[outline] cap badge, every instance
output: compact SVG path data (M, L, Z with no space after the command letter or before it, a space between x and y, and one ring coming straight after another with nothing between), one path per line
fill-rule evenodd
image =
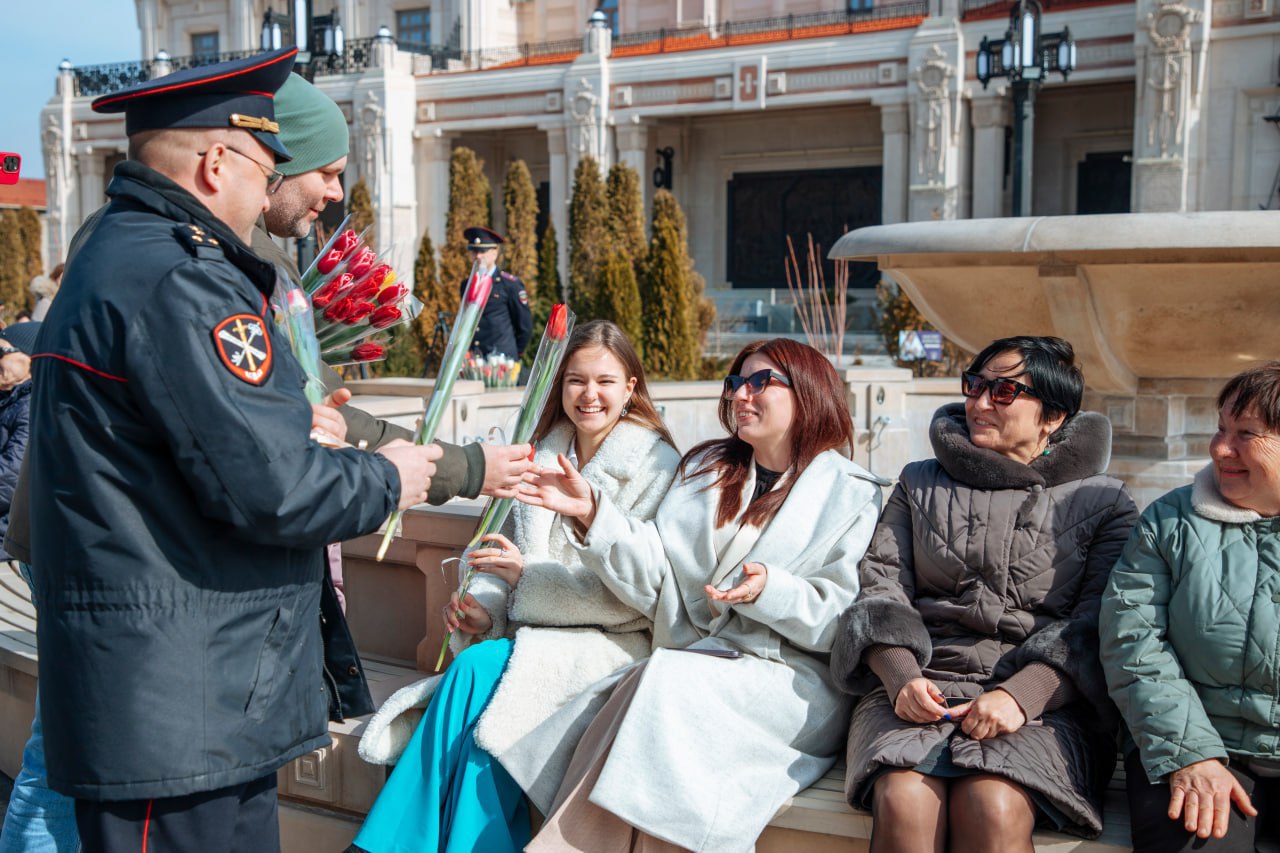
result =
M226 368L236 377L252 385L261 385L269 375L272 363L272 346L261 317L251 314L237 314L224 319L214 328L212 333L217 355Z
M229 117L230 124L236 127L278 134L280 124L264 117L249 116L238 113L232 113Z

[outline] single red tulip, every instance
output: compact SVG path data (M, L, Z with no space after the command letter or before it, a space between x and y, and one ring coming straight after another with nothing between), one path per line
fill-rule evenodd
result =
M368 273L373 267L377 258L376 253L368 247L364 247L350 260L346 271L357 278L361 277Z
M482 307L487 303L492 287L492 276L473 276L463 301L463 305L478 305Z
M385 305L379 307L370 314L368 318L370 326L375 329L382 329L393 325L402 319L402 313L398 307L394 305Z
M343 318L343 322L347 324L353 324L358 322L371 314L378 307L374 302L362 300L357 300L353 298L353 303L351 311Z
M378 292L376 296L377 302L381 305L388 305L397 303L408 294L408 289L405 285L397 284L392 284Z
M342 298L328 306L324 312L324 317L331 322L343 322L352 309L354 303L348 298Z
M567 306L562 303L558 303L553 306L546 328L546 334L549 339L555 341L563 340L566 336L568 315Z
M324 275L328 274L359 245L359 236L352 230L346 230L334 242L330 249L317 261L317 270Z
M377 360L385 357L386 352L384 347L376 343L367 342L356 345L353 349L351 355L354 360L363 362Z

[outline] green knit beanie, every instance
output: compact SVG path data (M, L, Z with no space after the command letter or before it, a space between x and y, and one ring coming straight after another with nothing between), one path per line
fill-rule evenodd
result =
M274 105L275 117L280 126L279 137L294 158L288 162L277 164L278 170L287 176L293 176L324 167L349 154L349 132L345 117L335 102L298 74L290 74L288 79L275 94Z

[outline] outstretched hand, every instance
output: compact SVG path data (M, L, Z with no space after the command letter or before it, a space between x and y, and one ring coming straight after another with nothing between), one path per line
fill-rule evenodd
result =
M1256 817L1258 813L1248 794L1227 767L1215 758L1193 763L1174 772L1170 778L1170 801L1167 816L1174 821L1182 816L1185 829L1203 839L1211 836L1221 839L1226 835L1231 806L1233 801L1247 817Z
M588 483L571 464L565 455L560 454L557 458L561 471L550 468L538 468L535 476L518 487L516 498L529 505L542 507L556 513L580 521L585 528L589 528L594 518L596 508L593 494Z
M741 569L746 576L744 582L723 592L710 585L705 585L704 589L709 600L726 604L748 604L754 602L762 593L767 582L767 570L765 566L759 563L745 563Z
M517 487L526 473L535 468L530 459L532 452L532 446L528 444L512 445L502 445L483 443L481 447L485 460L485 476L481 494L500 499L515 497Z

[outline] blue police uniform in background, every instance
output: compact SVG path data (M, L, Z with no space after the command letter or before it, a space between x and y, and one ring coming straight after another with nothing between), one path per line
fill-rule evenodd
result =
M467 248L473 258L493 263L492 269L484 271L493 275L493 282L489 300L481 317L470 349L482 356L497 353L518 360L531 339L533 322L527 292L521 280L513 274L498 270L496 264L498 247L505 241L495 232L484 227L472 227L464 231ZM464 280L460 287L460 295L465 292L468 281Z

